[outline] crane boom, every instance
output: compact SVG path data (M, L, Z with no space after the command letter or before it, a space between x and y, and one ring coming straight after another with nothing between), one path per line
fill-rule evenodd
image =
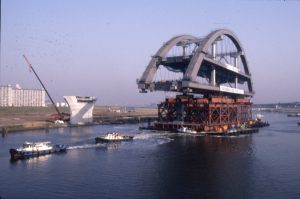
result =
M43 83L39 77L31 64L25 55L23 53L23 56L29 67L34 73L38 80L42 86L46 93L53 105L58 115L59 115L60 119L63 119L63 115L62 114L56 106L54 102L46 88Z

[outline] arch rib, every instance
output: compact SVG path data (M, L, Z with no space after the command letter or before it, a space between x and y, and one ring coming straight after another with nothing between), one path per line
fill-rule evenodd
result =
M184 75L184 80L187 81L195 81L196 79L202 63L205 57L208 52L209 47L221 36L224 35L229 37L232 41L240 53L241 58L244 68L246 74L250 76L250 71L248 65L247 60L244 54L244 51L240 42L233 32L230 31L225 29L219 29L221 30L216 30L212 32L203 40L202 41L196 51L189 64L185 74ZM248 86L249 92L253 92L252 83L251 79L249 79L248 82Z
M158 64L158 62L162 59L166 58L167 54L170 50L170 49L174 47L178 42L188 40L193 40L197 39L196 37L189 35L179 35L181 36L176 36L172 38L162 46L152 58L149 63L140 80L139 79L139 83L149 83L152 81L155 74L157 70Z

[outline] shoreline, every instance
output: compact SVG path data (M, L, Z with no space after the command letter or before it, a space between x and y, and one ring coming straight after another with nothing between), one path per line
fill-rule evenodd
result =
M76 124L74 125L66 123L62 124L54 124L53 122L47 121L38 121L26 122L22 124L8 125L0 125L0 132L2 136L6 136L5 135L10 133L24 131L39 130L43 130L59 128L65 128L80 127L98 125L128 124L144 123L152 121L156 119L158 117L154 116L135 116L131 117L128 116L124 117L117 117L109 118L95 119L94 122L90 123Z
M154 120L157 116L157 109L153 108L139 108L131 109L127 110L120 107L104 106L95 106L93 113L93 123L81 124L75 125L71 125L67 123L61 124L53 124L54 116L56 113L53 107L0 107L0 134L4 136L9 133L14 132L36 130L45 130L55 128L62 128L83 126L96 125L119 124L133 123L146 122L149 120ZM63 112L68 113L68 108L63 108L59 107L60 111Z
M3 137L8 133L37 130L46 130L58 128L62 128L81 127L95 125L109 125L145 123L149 123L154 121L157 117L157 109L138 109L133 112L126 112L120 113L112 112L108 112L106 107L97 107L94 116L94 123L89 123L83 124L71 125L67 123L63 124L55 124L48 119L53 115L52 109L48 108L31 109L27 110L29 108L10 108L4 109L3 107L0 113L0 133ZM287 114L290 112L277 112L276 113Z

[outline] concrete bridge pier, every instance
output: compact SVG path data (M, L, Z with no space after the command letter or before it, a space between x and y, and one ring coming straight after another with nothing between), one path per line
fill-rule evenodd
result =
M92 123L93 121L93 112L94 106L96 99L95 97L77 96L64 96L65 101L66 101L69 106L70 110L70 124L77 125L77 124Z

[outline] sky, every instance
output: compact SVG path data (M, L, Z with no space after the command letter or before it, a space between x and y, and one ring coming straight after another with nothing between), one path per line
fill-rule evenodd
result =
M300 1L284 0L223 0L188 0L184 1L170 0L155 0L149 1L143 0L111 1L99 0L2 0L1 11L1 52L0 85L19 84L24 88L42 88L21 55L26 55L48 89L55 101L63 101L63 95L97 96L97 103L104 105L146 105L163 101L168 94L163 92L157 92L142 94L138 91L136 81L142 74L151 58L161 46L165 42L175 35L188 34L199 37L204 36L216 29L225 28L234 32L240 40L248 60L255 92L253 103L271 103L300 101L300 61Z

